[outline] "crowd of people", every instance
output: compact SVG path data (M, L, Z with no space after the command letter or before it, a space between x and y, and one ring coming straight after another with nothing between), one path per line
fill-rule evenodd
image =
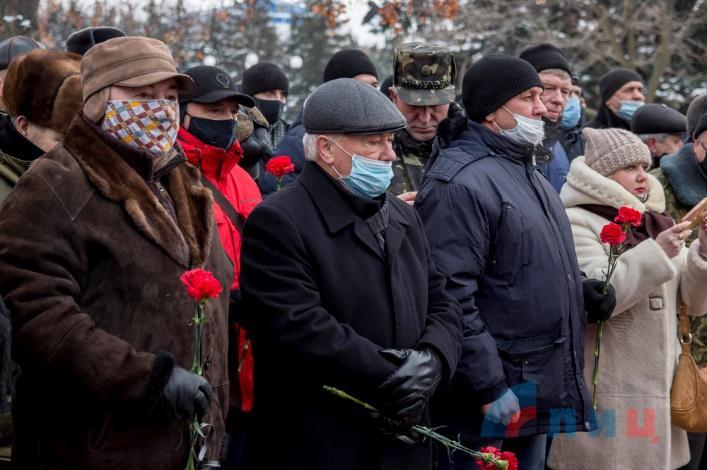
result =
M0 343L0 431L16 469L203 469L460 470L486 467L472 456L426 439L415 426L428 426L474 450L490 446L515 453L519 469L703 469L705 434L686 432L671 421L670 392L680 352L678 311L692 316L692 352L699 365L707 363L707 289L707 220L682 221L707 195L707 93L694 97L685 115L662 104L647 103L641 76L631 69L610 69L599 81L600 104L591 122L579 79L561 49L549 43L530 45L517 56L486 54L459 75L452 52L442 44L410 43L396 47L390 69L383 74L362 50L344 49L331 56L319 84L290 123L284 117L290 80L278 65L264 61L244 70L239 84L222 68L204 65L178 71L169 48L157 39L127 36L117 28L102 26L78 30L68 38L63 52L18 35L0 42ZM627 207L642 214L618 252L602 238L602 229ZM206 298L192 298L179 279L193 269L206 269L223 288ZM285 156L287 171L273 172L270 165ZM194 315L196 301L205 321Z

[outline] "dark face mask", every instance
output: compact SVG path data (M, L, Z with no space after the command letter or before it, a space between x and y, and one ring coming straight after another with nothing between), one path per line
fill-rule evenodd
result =
M284 105L281 101L277 100L266 100L255 98L254 99L257 107L265 117L270 125L271 126L275 124L279 119L281 115Z
M208 145L229 150L235 139L235 129L236 119L215 120L190 116L188 131L204 143Z

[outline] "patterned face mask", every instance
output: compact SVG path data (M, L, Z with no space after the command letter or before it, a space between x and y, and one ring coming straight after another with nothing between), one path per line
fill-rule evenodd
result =
M146 150L155 155L164 155L172 150L178 133L178 104L175 100L114 100L108 101L106 113L102 125L102 129L128 145Z

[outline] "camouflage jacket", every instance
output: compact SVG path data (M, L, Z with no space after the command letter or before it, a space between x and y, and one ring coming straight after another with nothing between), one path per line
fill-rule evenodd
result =
M424 174L424 168L431 153L433 140L422 142L415 140L405 129L395 132L393 147L396 154L396 159L393 164L393 170L394 176L388 191L395 195L399 195L405 192L412 191L417 191L422 182Z
M18 160L7 154L1 151L0 152L0 203L2 202L12 189L13 189L21 175L25 172L28 166L24 165L22 161Z
M700 367L707 366L707 316L691 318L691 331L693 338L691 349L692 354L695 360ZM661 168L657 168L649 172L658 179L664 189L666 205L666 212L678 223L691 208L680 203L667 177ZM696 229L687 241L688 245L697 238L698 234ZM677 156L670 156L666 158L681 158Z

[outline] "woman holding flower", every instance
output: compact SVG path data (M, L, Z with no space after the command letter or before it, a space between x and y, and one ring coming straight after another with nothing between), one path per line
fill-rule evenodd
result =
M707 311L707 258L701 248L707 241L707 224L703 221L699 229L699 240L685 249L685 240L690 234L689 223L675 223L665 212L665 201L662 187L647 171L651 161L650 152L634 134L618 129L584 129L587 141L585 156L574 159L561 194L571 223L580 267L588 277L603 279L611 272L610 283L616 290L617 306L608 318L588 318L584 357L594 358L598 321L603 323L596 396L597 419L602 424L596 433L554 437L548 464L552 469L615 469L626 468L675 469L689 461L686 432L670 424L670 389L680 350L677 332L677 311L681 302L686 305L688 314L700 315ZM589 359L585 364L586 383L593 383L594 365ZM616 254L615 267L609 268L610 253ZM605 227L615 221L617 226Z

